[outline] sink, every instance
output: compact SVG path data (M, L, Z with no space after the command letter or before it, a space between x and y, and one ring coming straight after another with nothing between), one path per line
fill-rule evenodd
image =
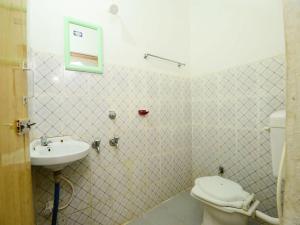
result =
M53 171L57 171L61 170L68 165L87 156L90 149L90 145L84 142L75 140L67 136L62 137L48 138L50 142L47 146L42 146L40 140L35 140L30 143L30 152L31 164L34 166L42 166L49 169Z

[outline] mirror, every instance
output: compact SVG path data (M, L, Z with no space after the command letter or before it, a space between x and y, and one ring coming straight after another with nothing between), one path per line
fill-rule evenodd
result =
M71 70L87 72L94 73L103 73L102 44L102 29L98 26L86 23L70 18L66 18L65 21L65 67L67 70Z

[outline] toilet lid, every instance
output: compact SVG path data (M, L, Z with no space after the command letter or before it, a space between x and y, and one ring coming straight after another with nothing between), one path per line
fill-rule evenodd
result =
M207 194L211 197L218 200L229 202L244 201L249 195L249 193L245 192L242 187L238 184L230 180L217 176L212 176L210 177L203 177L196 179L196 184L203 192Z

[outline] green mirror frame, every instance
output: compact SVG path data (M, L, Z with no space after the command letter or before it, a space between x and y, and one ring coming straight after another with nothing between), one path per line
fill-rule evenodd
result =
M64 52L65 60L65 69L68 70L78 71L85 72L102 74L103 72L103 35L102 28L99 26L92 24L83 22L76 19L70 18L65 18L65 30L64 34L65 38L64 42L65 46ZM99 40L98 45L98 64L99 65L95 66L77 65L71 64L70 45L70 24L76 25L95 30L97 32L98 40Z

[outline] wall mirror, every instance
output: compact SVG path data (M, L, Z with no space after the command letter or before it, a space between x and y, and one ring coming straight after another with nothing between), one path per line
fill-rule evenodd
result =
M94 73L103 73L103 60L102 53L103 55L102 42L102 29L98 26L73 19L69 18L65 18L65 68L68 70L80 71Z

